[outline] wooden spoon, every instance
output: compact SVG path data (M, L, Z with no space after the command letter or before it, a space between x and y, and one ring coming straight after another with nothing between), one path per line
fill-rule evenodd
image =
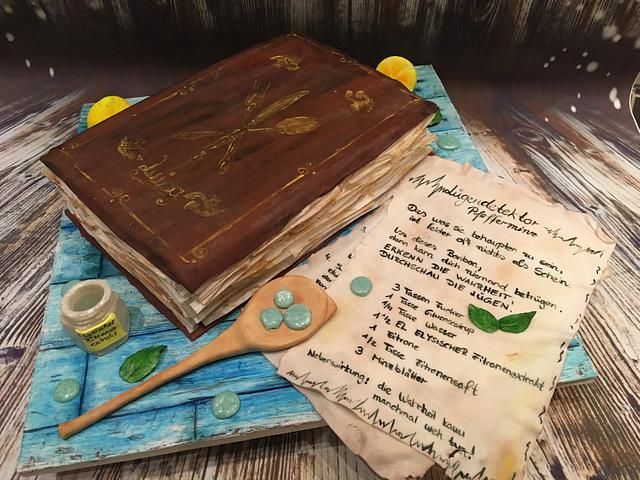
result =
M238 319L226 330L211 342L178 363L160 372L141 383L123 392L106 402L80 416L59 425L58 430L61 437L67 439L136 399L175 379L212 362L251 351L276 351L289 348L306 340L314 334L329 320L336 310L336 305L326 292L311 280L305 277L292 275L276 279L262 286L247 304ZM292 330L283 323L277 330L266 330L260 320L260 313L263 308L274 307L274 294L281 289L289 289L295 295L295 302L307 305L312 315L311 325L302 330Z

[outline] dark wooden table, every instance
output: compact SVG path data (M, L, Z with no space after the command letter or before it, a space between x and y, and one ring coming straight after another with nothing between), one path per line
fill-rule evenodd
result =
M605 67L591 75L575 68L580 52L567 52L567 58L559 58L548 68L541 66L534 75L513 69L512 75L496 75L476 65L435 65L492 173L504 176L574 210L592 213L619 244L610 262L610 276L599 285L591 301L580 333L600 375L593 383L562 388L556 392L540 438L527 467L527 479L640 479L640 295L640 139L626 103L636 71L614 71L607 77ZM73 134L80 105L108 94L132 96L149 94L202 67L208 61L139 57L132 61L100 60L51 55L31 58L28 69L22 56L0 59L0 479L11 479L14 475L29 387L39 336L62 203L52 185L41 176L38 158L49 148ZM327 428L62 474L59 478L130 479L344 479L371 479L377 477ZM616 111L608 93L616 85L622 108ZM442 471L434 468L425 478L443 479Z

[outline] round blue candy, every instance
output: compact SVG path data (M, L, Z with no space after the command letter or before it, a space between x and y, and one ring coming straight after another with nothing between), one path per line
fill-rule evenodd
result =
M274 302L277 307L282 308L288 308L293 304L295 299L294 295L290 290L286 289L282 289L277 292L274 296Z
M54 401L61 403L65 403L70 401L74 399L80 392L80 386L79 382L72 378L68 378L59 382L56 386L53 395Z
M219 419L226 419L231 417L237 413L240 407L240 401L239 397L235 392L229 391L223 391L213 398L211 406L212 412L215 417Z
M273 330L278 329L283 320L283 316L282 313L278 308L274 307L270 307L261 310L260 315L260 320L264 327L268 330Z
M373 286L371 281L368 277L360 276L353 279L350 284L350 288L353 294L358 296L363 297L367 296L371 291Z
M439 137L437 141L437 145L441 148L445 150L455 150L461 147L461 143L457 137L449 134L444 134Z
M294 304L285 311L284 318L284 322L290 329L297 330L301 330L307 328L311 323L311 312L307 306L303 304Z

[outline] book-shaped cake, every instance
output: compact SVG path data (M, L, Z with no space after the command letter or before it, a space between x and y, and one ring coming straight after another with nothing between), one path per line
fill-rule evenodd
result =
M92 242L107 254L157 308L194 339L208 325L249 298L258 287L313 250L342 227L384 201L397 182L428 152L432 138L425 127L438 108L407 91L403 86L339 52L295 35L286 35L260 45L222 61L128 109L55 148L43 157L45 173L61 191L70 215Z

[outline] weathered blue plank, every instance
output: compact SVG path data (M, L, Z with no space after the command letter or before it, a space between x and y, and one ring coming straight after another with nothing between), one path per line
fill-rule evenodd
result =
M31 430L54 425L79 415L82 396L82 392L74 399L66 403L58 403L53 400L53 391L58 382L67 378L74 378L83 386L88 354L76 347L66 348L40 352L37 357L33 376L29 402L24 425L25 430Z
M73 223L67 215L62 215L61 217L60 224L60 228L66 228L75 227L74 223Z
M113 461L127 455L133 456L149 451L189 444L194 441L194 428L195 412L193 403L172 408L156 410L131 416L111 417L105 419L68 440L60 439L56 427L24 432L19 460L18 471L22 473L66 467L111 459Z
M597 373L582 343L580 338L577 334L572 340L568 349L565 361L558 384L568 384L585 381L596 377Z
M221 389L231 389L238 393L245 393L287 386L288 382L277 374L274 367L259 353L250 353L239 357L221 360L175 380L120 410L121 414L173 406L195 400L210 398L213 393ZM90 356L85 383L85 392L81 408L83 413L131 387L118 376L118 369L127 356L142 348L155 345L166 345L167 349L162 354L158 369L162 369L174 364L208 343L231 325L227 322L216 326L196 341L191 342L177 329L141 336L131 340L110 354L100 357Z
M461 143L461 147L458 149L453 151L443 149L438 146L437 141L432 142L431 147L436 155L445 158L453 160L459 163L469 163L474 167L483 171L487 171L486 167L479 153L476 149L470 136L464 129L457 128L446 131L447 134L453 135L459 139Z
M428 99L437 103L438 97L446 97L447 95L445 88L440 79L431 65L427 65L423 66L417 66L416 68L418 76L416 87L414 91L415 94L423 98Z
M72 226L68 226L59 230L58 242L55 259L51 276L51 283L65 283L71 280L77 279L81 280L95 278L99 275L101 255L93 246L82 238L80 232Z
M120 276L121 272L112 264L106 256L102 256L100 270L100 277L103 278L114 276Z
M235 416L225 420L221 420L214 417L211 412L211 404L210 400L198 402L196 408L196 441L214 438L232 437L239 434L244 435L262 431L268 431L275 428L291 428L309 423L321 422L322 418L312 409L304 396L291 386L287 386L266 392L260 392L240 395L241 407L239 411ZM220 388L213 391L213 396L225 388Z

